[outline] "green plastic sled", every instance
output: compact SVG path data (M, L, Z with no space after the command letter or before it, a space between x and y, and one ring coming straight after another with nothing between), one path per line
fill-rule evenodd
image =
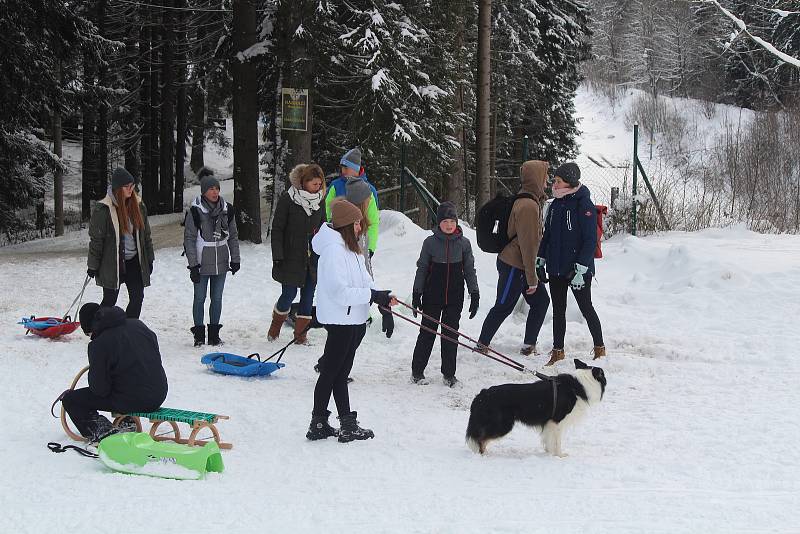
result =
M108 467L113 470L127 473L174 479L202 479L207 472L222 472L224 467L219 447L216 442L208 442L202 447L192 447L176 443L155 441L147 432L129 432L110 435L102 440L98 447L99 458Z

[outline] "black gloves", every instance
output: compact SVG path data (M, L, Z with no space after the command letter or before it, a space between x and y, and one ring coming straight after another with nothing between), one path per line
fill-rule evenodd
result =
M200 265L197 265L193 267L189 267L190 273L190 278L192 282L196 284L200 282Z
M391 300L390 294L391 290L376 290L372 289L371 292L371 303L375 303L382 307L389 307Z
M98 274L98 270L96 269L87 269L87 275L91 278L96 278L94 277Z
M154 263L155 262L151 261L149 263L149 274L152 274L154 269Z
M413 317L417 317L417 310L422 310L422 293L413 293L412 298Z
M388 309L378 308L382 316L382 330L386 335L387 338L391 338L394 328L394 321L392 313Z
M230 268L232 275L235 275L240 269L240 263L236 262L231 262L230 264Z
M479 305L479 293L474 293L470 295L469 319L473 319L478 311Z
M549 279L547 275L545 267L538 267L536 270L537 277L540 282L544 283L548 283Z
M373 250L369 250L369 255L370 259L374 256L374 252Z

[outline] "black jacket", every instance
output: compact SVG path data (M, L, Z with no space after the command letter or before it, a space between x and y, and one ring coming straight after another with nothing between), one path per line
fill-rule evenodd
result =
M88 356L90 367L88 374L89 388L95 395L110 398L115 409L121 412L151 411L160 407L167 395L167 380L162 364L156 335L140 320L126 318L125 312L120 307L102 307L96 314L93 327L92 339L88 347Z
M414 284L414 293L422 293L424 304L448 305L463 306L464 290L465 281L470 294L475 294L479 292L473 254L470 241L464 236L459 226L452 235L446 235L437 226L431 235L425 239L417 264L417 268Z
M303 287L306 279L307 269L311 271L312 278L316 280L316 269L318 258L311 248L310 241L319 229L324 220L325 212L324 205L312 212L309 217L301 207L291 200L288 192L284 192L278 200L272 225L271 236L272 256L275 263L272 270L272 276L274 280L280 283L297 287Z

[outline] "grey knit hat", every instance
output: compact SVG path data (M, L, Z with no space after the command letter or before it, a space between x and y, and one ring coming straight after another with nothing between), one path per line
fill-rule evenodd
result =
M436 216L438 224L444 220L449 219L458 220L457 211L455 205L449 201L445 201L440 204L437 209L437 214Z
M213 187L220 188L220 183L213 174L208 174L202 177L200 182L201 188L201 195L206 193L206 192Z
M346 199L352 203L358 206L372 194L369 186L364 180L359 177L349 177L346 182Z
M348 151L340 160L340 164L356 171L360 171L361 167L361 153L360 149L356 147Z
M573 162L567 162L558 167L553 175L560 177L565 182L571 186L574 187L579 184L581 173L577 164Z
M112 189L118 189L129 184L136 183L134 178L125 168L119 167L113 171L111 181L111 185Z

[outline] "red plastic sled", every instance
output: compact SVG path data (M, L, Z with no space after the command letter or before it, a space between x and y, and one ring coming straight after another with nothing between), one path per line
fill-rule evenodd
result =
M21 324L27 329L26 333L32 333L41 337L50 338L55 338L72 333L80 326L80 322L71 320L69 316L65 318L49 317L32 317L28 319L22 319L19 324Z

